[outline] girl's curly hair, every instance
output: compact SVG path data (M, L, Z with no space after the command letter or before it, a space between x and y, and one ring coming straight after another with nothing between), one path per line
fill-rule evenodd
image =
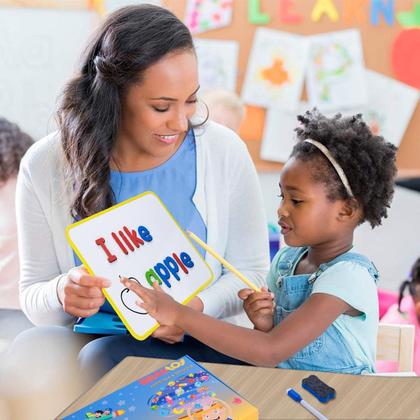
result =
M15 124L0 116L0 184L6 182L10 177L14 176L18 173L20 161L27 150L33 144L33 139L27 134L21 131L19 127Z
M344 118L340 113L330 118L321 114L316 108L297 117L301 125L295 129L298 141L290 156L306 162L313 162L313 176L316 181L324 183L328 190L328 198L332 200L342 199L347 201L351 199L335 170L328 160L319 149L304 140L313 139L323 144L329 151L342 168L348 179L354 197L363 210L363 214L360 223L367 221L371 224L372 228L381 224L381 219L387 217L387 210L392 200L394 188L394 179L396 172L396 148L393 144L386 142L382 136L373 135L367 124L363 120L361 114Z

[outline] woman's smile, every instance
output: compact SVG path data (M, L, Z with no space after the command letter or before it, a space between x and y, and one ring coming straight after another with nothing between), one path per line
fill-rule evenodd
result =
M167 144L174 144L178 139L180 135L179 132L178 134L168 135L162 135L156 134L154 135L158 140Z

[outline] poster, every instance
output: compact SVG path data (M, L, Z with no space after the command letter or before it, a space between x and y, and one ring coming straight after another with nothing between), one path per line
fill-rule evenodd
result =
M308 45L305 37L263 28L258 28L255 34L242 92L242 99L248 104L264 107L274 107L291 111L298 109L303 83L305 64L307 59Z

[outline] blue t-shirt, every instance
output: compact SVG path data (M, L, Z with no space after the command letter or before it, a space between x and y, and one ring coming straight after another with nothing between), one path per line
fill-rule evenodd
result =
M183 230L191 230L206 243L207 230L204 222L193 201L193 196L195 192L197 179L196 172L196 149L195 138L192 128L178 149L172 157L161 165L149 170L138 172L118 172L111 169L110 184L115 196L115 204L119 203L146 191L152 191L158 195ZM107 301L102 309L114 311ZM76 266L82 264L75 253L74 258ZM198 250L204 257L205 252L202 248L195 244Z

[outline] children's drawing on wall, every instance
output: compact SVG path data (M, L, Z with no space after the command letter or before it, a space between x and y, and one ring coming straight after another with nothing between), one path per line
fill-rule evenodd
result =
M415 109L420 96L420 92L416 89L403 83L371 70L365 70L366 75L368 98L368 102L366 106L356 109L343 111L343 115L350 115L358 113L362 113L365 121L375 135L380 134L388 141L398 147L401 141ZM398 112L394 111L398 106Z
M316 106L323 111L330 111L361 106L367 104L367 95L363 55L360 34L357 30L345 30L347 31L334 32L308 37L310 41L310 49L307 78L308 97L311 106Z
M366 72L368 88L368 96L369 100L368 105L363 112L366 121L370 126L372 130L378 130L378 134L384 136L386 140L398 147L415 109L419 98L419 91L403 83L368 69ZM394 111L398 108L398 112Z
M210 1L196 0L188 0L187 3L184 22L190 30L192 34L196 34L210 30L224 27L230 25L232 17L233 4L233 0L214 0Z
M296 125L296 117L295 113L285 111L273 108L267 110L266 115L265 124L260 154L261 158L266 160L280 162L286 162L295 144L294 129ZM303 114L308 108L307 102L300 102L298 113Z
M122 278L128 278L135 281L145 287L152 287L155 282L178 301L186 303L201 290L209 284L213 277L213 273L200 254L191 243L158 197L153 192L146 192L94 215L68 226L67 237L71 245L89 272L111 280L111 286L103 291L107 299L131 334L136 338L142 340L148 337L159 325L138 303L140 299L120 282Z
M262 28L256 30L244 83L242 94L244 102L257 106L268 107L276 107L284 110L295 111L298 107L303 82L304 72L308 49L305 37Z
M235 92L236 88L239 47L238 41L229 41L202 39L195 38L194 41L198 62L199 77L200 87L202 91L220 88Z

